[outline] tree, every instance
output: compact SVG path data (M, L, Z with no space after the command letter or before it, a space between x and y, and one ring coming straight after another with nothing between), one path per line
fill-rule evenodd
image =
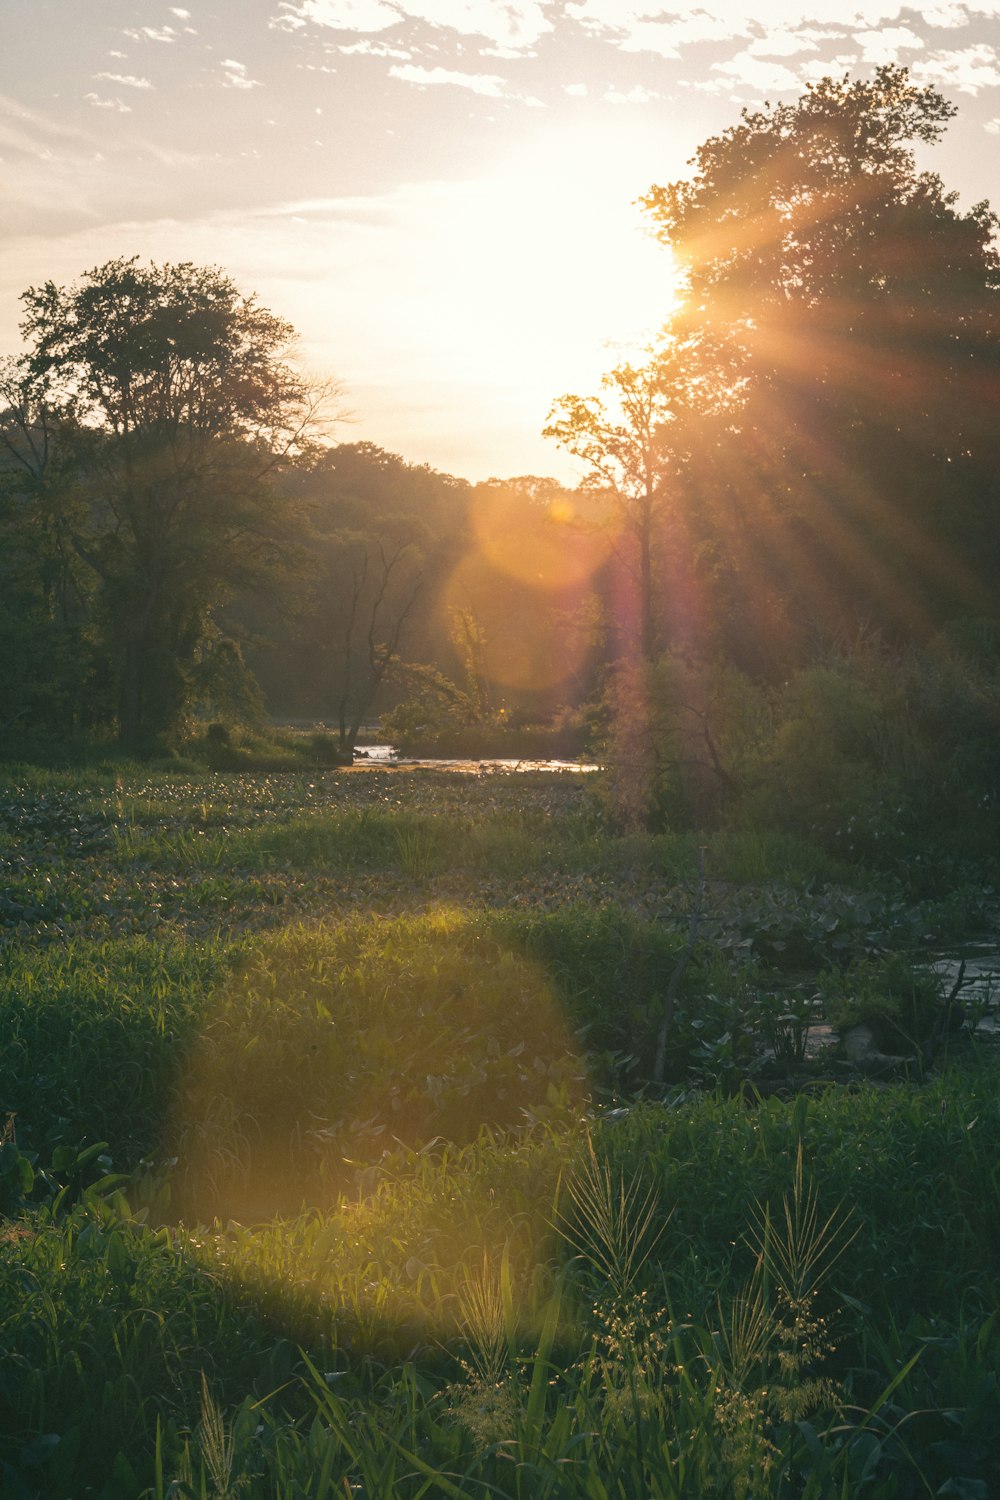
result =
M639 655L648 660L654 656L659 643L656 577L657 530L669 502L670 449L665 435L672 417L670 388L664 359L654 359L645 367L623 362L603 377L602 386L608 397L566 394L555 402L543 432L586 464L584 487L605 496L611 512L607 520L617 523L628 544L619 554L632 576L637 604Z
M421 465L413 465L367 441L329 447L308 470L297 470L293 477L293 492L306 520L304 535L308 559L293 606L285 618L268 622L263 607L248 621L270 640L251 657L271 704L290 717L337 721L342 750L354 743L362 720L385 709L399 689L390 670L401 653L434 659L449 652L446 624L435 604L460 551L466 529L467 483Z
M745 620L757 598L781 596L801 627L812 618L829 636L863 619L898 637L927 636L940 621L964 609L994 607L1000 555L995 521L997 460L996 395L1000 383L999 262L994 237L998 221L984 202L962 214L936 175L916 171L913 144L935 142L955 110L934 88L915 86L904 69L887 65L866 81L823 79L792 104L767 105L698 149L690 179L652 188L643 200L659 235L681 261L687 288L679 325L710 367L724 348L731 369L729 422L685 469L689 513L713 518L704 535L744 602L734 615Z
M59 472L48 462L45 480L58 503L72 549L96 580L95 616L113 666L121 744L135 749L177 729L187 705L198 660L218 634L214 617L236 588L257 583L280 564L288 516L272 481L282 467L304 452L321 419L332 388L312 386L287 360L292 327L240 293L220 270L184 264L142 266L134 259L109 261L68 288L49 283L25 291L22 331L29 348L21 363L21 386L46 413Z
M25 384L24 373L15 359L0 360L0 657L6 665L0 680L0 743L12 750L31 741L39 745L54 738L64 742L81 728L88 713L93 716L96 698L92 644L87 631L89 600L84 568L71 546L66 508L54 499L59 467L50 415Z
M350 553L351 576L338 651L341 662L340 682L336 710L341 752L353 750L365 714L370 710L388 673L397 661L402 635L419 593L422 580L419 551L411 541L386 542L363 537L342 540L342 551Z

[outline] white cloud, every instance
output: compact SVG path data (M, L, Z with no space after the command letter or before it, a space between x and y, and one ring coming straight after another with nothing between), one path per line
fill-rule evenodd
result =
M74 152L89 152L97 145L97 139L86 130L65 124L55 117L30 110L19 101L8 96L0 95L0 146L26 156L53 156L52 145L64 156Z
M755 58L791 57L806 52L815 52L817 48L816 42L806 32L786 30L779 28L763 37L754 39L746 49L747 53Z
M409 61L412 54L404 49L392 47L385 43L363 39L357 42L339 46L338 51L344 55L360 55Z
M566 9L567 16L626 51L648 51L669 59L679 58L678 46L694 42L721 41L748 37L752 34L750 25L733 6L731 14L719 13L731 9L727 4L710 11L700 8L681 12L664 10L658 19L651 15L652 6L643 0L571 0Z
M843 35L853 29L872 30L895 26L905 5L902 0L768 0L766 24L748 21L745 0L708 0L683 8L672 0L569 0L564 13L589 31L624 51L645 51L676 60L681 47L707 42L746 41L748 54L755 57L790 56L815 49L814 42L825 34ZM920 13L924 21L937 26L961 26L971 18L968 9L954 0L942 0ZM974 8L978 16L1000 14L999 0L975 0Z
M124 30L124 34L134 40L147 40L170 44L174 42L177 34L174 28L167 25L159 29L148 26Z
M984 123L984 129L989 133L995 135L1000 135L1000 117L996 117Z
M879 29L853 33L853 40L860 46L862 59L875 65L897 61L901 51L920 50L925 46L923 39L906 27L888 27Z
M712 64L712 71L727 79L727 86L742 85L745 90L753 92L775 92L801 89L801 82L798 74L779 63L751 56L748 50L725 62Z
M279 9L283 13L276 18L275 25L298 29L310 22L335 29L360 32L377 32L398 23L402 18L399 9L383 0L295 0L284 0Z
M642 104L651 102L661 97L656 93L650 91L640 84L636 84L626 93L613 89L606 92L603 96L604 100L611 103Z
M149 79L132 75L122 75L106 71L102 71L92 76L139 90L147 90L154 87Z
M170 9L172 14L182 20L189 21L191 18L191 12L183 8L171 6Z
M846 74L850 73L858 66L859 56L856 52L850 54L842 53L831 59L821 60L808 60L800 69L803 83L816 82L826 77L841 78Z
M297 30L309 22L334 29L364 33L379 32L405 21L420 21L436 29L448 28L464 36L483 38L492 44L494 55L514 57L531 50L541 37L554 29L538 0L508 0L501 4L494 0L311 0L310 0L282 0L281 13L273 24Z
M258 81L249 77L245 65L233 59L223 59L220 65L224 71L223 87L246 90L261 86Z
M945 4L935 5L922 9L920 13L923 20L928 25L943 29L960 27L969 23L970 17L967 7L961 4Z
M84 96L84 100L93 107L123 113L131 112L131 107L117 99L106 99L93 92L89 92Z
M503 97L505 92L505 80L497 75L475 75L437 67L430 69L411 64L391 66L389 70L390 76L404 82L420 85L448 84L466 88L478 94L493 97Z
M464 35L486 38L506 56L515 56L532 49L542 36L554 30L552 24L546 17L542 5L534 0L507 0L506 4L493 0L399 0L399 8L410 18L423 21L435 27L448 27Z
M568 95L572 97L586 97L588 94L588 86L584 83L575 83L563 85L563 91Z
M977 44L967 48L933 53L911 66L911 73L918 82L929 83L975 95L983 88L1000 86L1000 58L996 49L985 44Z

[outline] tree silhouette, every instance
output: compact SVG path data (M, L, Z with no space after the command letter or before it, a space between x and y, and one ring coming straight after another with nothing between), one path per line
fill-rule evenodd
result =
M96 615L114 668L120 741L133 749L174 730L183 715L196 663L216 634L212 618L235 588L258 580L277 564L288 523L271 480L283 464L302 452L330 390L310 387L286 359L292 328L238 291L221 270L184 265L144 266L136 258L110 261L67 288L50 283L26 291L23 333L30 350L21 362L21 386L46 413L55 468L31 476L59 503L70 545L97 581ZM33 458L23 441L12 453L27 475Z
M730 414L697 445L697 462L686 465L689 511L710 521L705 536L743 597L728 601L734 619L745 621L759 600L780 598L799 633L839 631L862 618L897 637L919 637L955 613L993 607L999 562L995 516L998 441L995 414L1000 378L998 219L984 202L963 213L935 175L917 170L912 146L937 140L955 110L934 88L915 86L904 69L887 65L867 81L823 79L792 104L767 105L698 149L690 179L652 188L643 200L659 235L681 261L686 289L677 327L703 350L707 368L723 349L730 371Z

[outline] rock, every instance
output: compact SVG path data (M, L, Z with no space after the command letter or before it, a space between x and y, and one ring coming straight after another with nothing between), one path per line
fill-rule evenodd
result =
M886 1054L878 1049L872 1031L867 1025L860 1024L846 1030L841 1036L841 1047L846 1058L858 1071L866 1075L875 1076L907 1072L920 1062L917 1057Z
M845 1055L849 1061L856 1063L864 1062L877 1052L872 1031L867 1025L859 1024L848 1029L842 1034L841 1043Z

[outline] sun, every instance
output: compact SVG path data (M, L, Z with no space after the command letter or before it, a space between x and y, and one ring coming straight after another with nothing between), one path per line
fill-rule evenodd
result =
M671 254L647 233L634 198L646 183L638 177L632 190L611 143L600 133L595 137L559 137L531 161L515 160L504 171L469 186L458 267L452 259L451 303L455 322L438 333L461 364L467 377L505 386L520 406L530 403L543 421L552 401L565 390L594 388L606 367L624 351L643 348L651 342L678 303L678 268Z

